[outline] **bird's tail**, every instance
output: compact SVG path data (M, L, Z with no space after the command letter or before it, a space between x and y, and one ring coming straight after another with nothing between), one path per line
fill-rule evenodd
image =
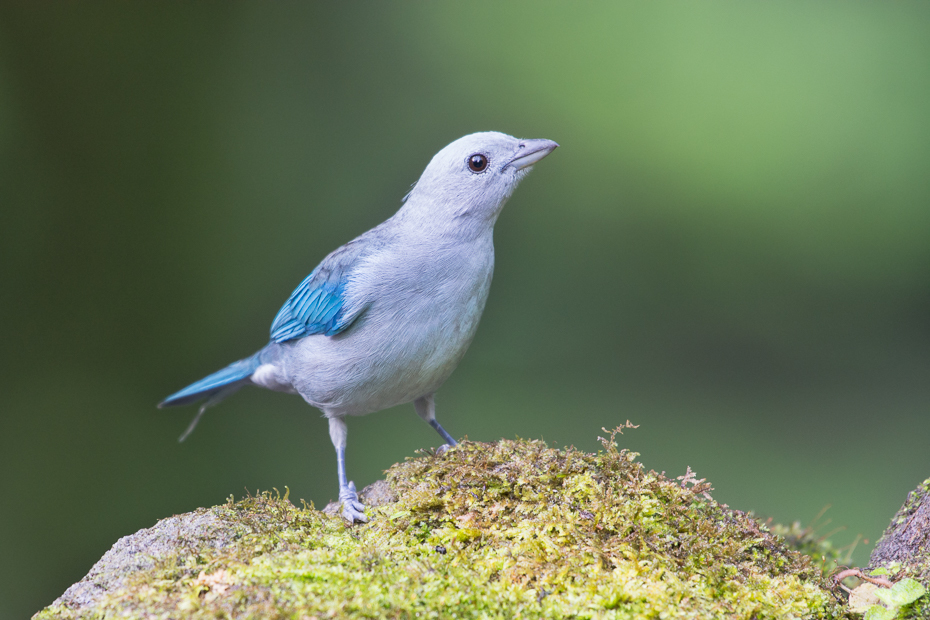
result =
M201 406L197 414L187 429L178 440L182 442L193 431L206 409L218 403L248 383L251 376L261 364L260 357L262 350L254 355L238 361L190 385L168 397L157 406L161 408L189 404L201 399L207 399Z

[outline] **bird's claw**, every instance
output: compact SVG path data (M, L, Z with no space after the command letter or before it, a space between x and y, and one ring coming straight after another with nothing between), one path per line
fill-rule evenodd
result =
M354 483L350 481L345 487L340 490L339 499L343 506L342 517L350 523L363 522L369 522L364 513L365 506L359 500Z

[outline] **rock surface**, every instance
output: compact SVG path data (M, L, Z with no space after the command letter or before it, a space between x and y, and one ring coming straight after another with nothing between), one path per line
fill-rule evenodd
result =
M221 550L231 544L234 538L232 524L207 509L162 519L156 525L120 539L102 557L82 580L68 588L52 605L79 612L96 608L107 594L124 590L130 577L152 568L165 559L175 554L179 548Z
M63 609L80 617L97 609L108 593L116 593L126 589L130 578L152 568L175 554L179 548L220 551L232 544L238 538L236 523L221 511L202 509L197 511L164 519L155 525L119 539L102 557L82 580L69 587L50 607ZM362 502L372 508L396 501L396 495L386 481L379 480L363 489L359 494ZM322 512L335 516L340 514L341 504L332 501Z
M902 573L925 584L930 582L930 520L930 478L911 492L877 543L870 557L869 571L893 568L895 573Z

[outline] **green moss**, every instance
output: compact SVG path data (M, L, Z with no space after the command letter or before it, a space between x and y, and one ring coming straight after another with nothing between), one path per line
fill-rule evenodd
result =
M899 618L902 620L925 620L930 617L930 597L925 595L913 603L901 608L899 612Z
M429 454L394 466L386 474L398 500L370 510L370 524L349 527L341 520L308 508L298 509L283 498L267 493L208 510L234 530L233 543L221 548L182 546L101 599L94 607L75 612L59 604L40 612L35 618L334 618L724 618L769 619L845 617L821 582L820 571L746 514L722 507L709 498L710 485L689 473L676 481L642 468L634 453L617 450L612 437L598 454L551 449L539 441L502 441L491 444L466 442L442 455Z
M775 524L770 525L771 532L781 538L787 547L811 558L812 566L818 570L824 580L837 569L837 567L851 562L852 553L859 541L859 537L851 544L841 549L834 546L830 537L836 530L823 535L816 526L817 518L813 524L803 525L798 520L789 525Z

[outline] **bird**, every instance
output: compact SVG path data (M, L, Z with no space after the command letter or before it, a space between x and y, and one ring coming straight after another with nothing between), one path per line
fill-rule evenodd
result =
M559 146L554 140L521 139L499 132L476 132L457 139L434 155L393 216L330 253L294 290L272 321L269 343L251 356L241 359L167 397L158 408L204 402L180 440L184 442L205 411L247 384L298 395L328 418L330 438L335 449L342 516L348 523L367 522L366 510L346 472L347 416L361 416L412 401L417 414L440 434L447 448L458 444L435 418L435 394L459 363L474 337L489 294L494 265L493 228L504 205L531 167Z

